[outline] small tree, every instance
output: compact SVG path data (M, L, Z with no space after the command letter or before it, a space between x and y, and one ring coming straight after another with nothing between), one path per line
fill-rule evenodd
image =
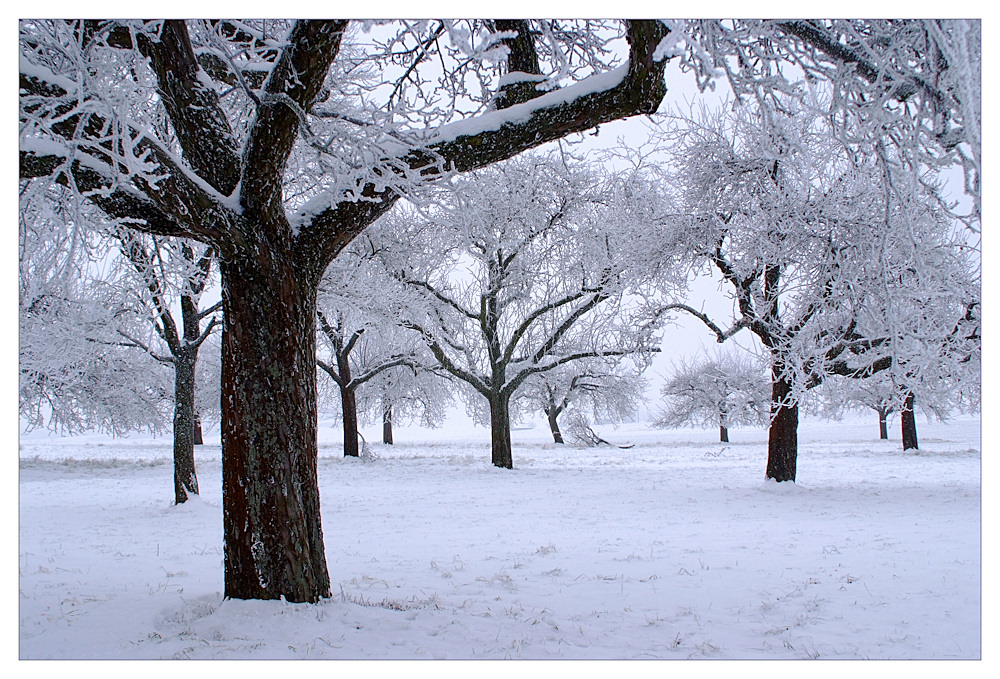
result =
M720 351L713 356L680 366L675 366L668 381L660 390L665 402L665 410L655 423L659 427L698 426L718 426L720 442L729 442L728 429L734 426L766 426L769 419L770 396L768 392L766 374L760 365L742 353Z
M344 453L347 457L359 457L359 394L364 386L399 367L415 373L433 371L436 363L417 334L400 326L399 317L409 315L402 309L406 297L394 291L394 281L377 260L377 239L393 237L383 230L359 238L336 258L328 270L320 289L318 318L320 330L318 367L338 386L343 427ZM383 379L377 390L390 432L391 428L391 405L394 394L388 390L389 382ZM371 404L362 403L361 412L371 410Z
M454 383L448 373L440 369L436 362L425 364L426 358L421 357L419 363L422 367L414 368L408 365L383 371L371 380L362 391L358 404L359 416L365 421L382 423L382 442L389 445L394 444L394 427L396 423L418 420L423 427L440 427L445 420L446 414L454 399Z
M559 418L568 411L590 411L598 421L622 422L634 415L646 385L641 376L641 368L622 360L621 357L604 356L574 362L526 381L520 399L526 408L542 412L546 417L554 442L560 444L564 443L563 433L559 425Z

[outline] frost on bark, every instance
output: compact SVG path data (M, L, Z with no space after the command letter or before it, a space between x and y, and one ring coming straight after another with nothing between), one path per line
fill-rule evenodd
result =
M320 275L338 252L394 204L404 183L436 177L445 167L465 171L497 162L543 143L623 117L655 111L665 93L664 66L652 56L668 30L658 21L625 22L630 52L626 76L609 89L560 98L550 104L528 102L522 115L435 142L432 135L413 135L412 150L389 158L359 154L376 164L349 197L334 190L330 204L314 208L295 229L290 225L283 190L289 158L300 140L314 141L307 127L316 102L330 97L327 83L349 21L297 21L257 56L269 75L258 90L243 74L233 72L250 113L231 106L233 91L212 86L195 53L194 36L216 30L216 47L239 43L241 32L226 22L189 23L175 20L160 22L21 22L21 179L46 178L77 188L110 216L148 233L191 238L212 245L220 256L223 291L222 418L225 596L314 602L331 594L324 550L317 479L316 304ZM79 50L79 57L120 61L93 81L89 67L76 70L51 56L64 48ZM107 83L137 95L133 100L108 103ZM149 101L162 100L164 116L149 117ZM61 35L61 43L50 51L44 42ZM244 128L232 129L229 120L247 121ZM149 64L156 87L146 85Z
M225 557L225 589L226 597L264 599L284 597L289 601L314 601L329 595L329 578L323 545L317 477L317 399L315 373L316 285L293 263L274 253L263 258L267 268L223 263L224 319L222 346L223 419L222 424Z

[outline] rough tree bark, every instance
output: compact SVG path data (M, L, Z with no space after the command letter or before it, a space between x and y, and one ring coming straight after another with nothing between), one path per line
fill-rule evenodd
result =
M309 276L294 260L260 246L262 253L258 261L222 262L224 317L222 348L223 419L222 424L225 557L225 596L233 598L275 599L281 597L297 602L314 602L329 595L330 587L320 519L320 500L317 480L316 299L318 276Z
M509 398L501 394L495 394L490 397L489 403L490 407L491 437L491 460L495 466L508 469L513 469L510 427Z
M185 350L179 356L175 356L173 362L175 374L175 399L173 425L173 447L175 504L180 504L188 500L188 494L199 494L194 458L195 432L195 412L194 408L195 386L195 369L197 357L197 348L193 351Z
M773 377L772 385L771 418L768 439L768 459L765 477L780 482L796 480L797 452L798 404L794 401L791 384L783 375L784 365L776 361L772 370Z
M359 434L356 390L340 387L343 429L344 457L359 457L360 453L359 446Z

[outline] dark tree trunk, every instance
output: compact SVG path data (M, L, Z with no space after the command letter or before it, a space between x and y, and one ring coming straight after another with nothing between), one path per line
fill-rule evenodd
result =
M553 408L546 411L547 418L554 441L557 444L563 444L564 440L558 424L558 417L560 413L557 409Z
M887 420L888 414L888 408L881 407L877 409L879 420L879 428L880 440L888 440Z
M720 423L719 428L720 442L727 443L729 442L728 431L727 427L721 424Z
M382 439L384 444L391 445L393 444L393 430L392 428L393 412L391 404L384 400L383 405L383 416Z
M793 401L791 384L781 374L783 367L777 362L773 369L772 396L768 446L768 458L766 477L780 482L796 480L797 446L798 404Z
M195 412L194 419L194 432L193 439L194 445L204 445L202 423L199 413Z
M174 357L175 383L175 403L173 423L173 449L175 504L184 503L190 494L199 494L195 469L194 450L195 416L194 405L196 351L188 348L179 355Z
M918 444L915 413L915 397L912 392L908 392L902 411L900 414L902 441L903 450L918 450Z
M342 409L344 452L344 457L359 457L359 439L357 406L356 393L354 389L346 389L342 387L340 390L342 402Z
M243 599L284 599L294 602L313 602L330 595L330 583L324 551L317 475L316 296L319 274L310 275L306 267L284 258L259 241L255 259L222 263L224 324L222 344L222 428L225 559L225 597Z
M490 399L491 433L491 450L492 462L495 466L509 469L513 469L512 458L512 450L510 432L509 399L502 396L497 396Z

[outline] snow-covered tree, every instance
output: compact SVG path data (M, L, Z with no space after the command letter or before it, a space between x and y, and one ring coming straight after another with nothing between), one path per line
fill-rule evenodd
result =
M877 141L865 149L840 143L837 131L821 113L789 102L784 111L764 114L754 106L737 107L734 115L715 114L675 127L676 181L680 194L680 228L689 234L689 247L697 263L714 266L730 289L737 315L727 330L699 311L681 303L669 306L700 318L721 342L745 328L753 332L771 356L772 387L767 476L780 481L795 480L798 409L804 391L821 383L828 373L862 378L891 366L911 373L930 370L976 293L960 275L962 267L949 267L946 272L925 264L963 257L953 238L953 222L929 193L927 177L915 177L912 170Z
M729 442L728 429L734 426L767 426L769 417L770 399L765 370L759 363L744 352L719 351L715 355L674 367L668 380L660 390L665 402L664 411L655 424L662 427L697 426L719 426L720 442Z
M619 356L604 355L589 359L581 359L544 373L526 381L518 399L528 409L542 412L546 418L555 443L565 443L558 419L568 411L590 412L599 422L622 422L634 415L640 403L646 382L641 376L642 369Z
M377 255L380 246L376 239L393 237L380 231L378 236L366 234L340 253L328 269L321 285L318 315L320 332L318 366L337 386L340 398L345 456L359 456L358 432L359 398L370 392L370 397L360 405L360 412L370 412L373 408L372 399L377 399L379 408L384 409L391 427L391 409L394 399L403 400L405 395L389 388L394 384L406 385L406 380L398 373L408 371L414 374L435 372L436 363L417 334L402 327L398 321L408 313L402 308L406 295L393 294L394 280L382 267ZM374 380L380 380L376 389L367 389ZM391 371L396 380L388 379Z
M215 255L212 247L177 239L150 236L120 228L114 236L123 261L123 275L135 282L116 287L137 292L127 293L122 315L129 312L131 324L148 327L141 335L130 329L118 328L119 334L129 342L172 370L174 377L173 451L175 503L184 503L190 493L199 494L194 457L196 424L199 420L195 402L197 365L200 349L217 325L221 302L206 307L200 300L213 276Z
M421 356L420 367L405 366L397 367L381 372L367 384L358 401L359 418L367 422L382 422L382 443L394 444L394 423L417 420L424 427L435 428L443 425L448 410L454 401L454 382L449 374L440 369L435 361L428 365Z
M169 398L168 384L152 359L129 348L116 330L120 308L105 297L95 261L101 255L100 244L83 215L58 187L21 186L18 248L19 356L19 413L29 427L46 426L69 434L94 429L116 434L137 430L159 431L165 426L164 407Z
M637 192L620 191L621 178L602 179L582 165L567 165L555 157L527 156L454 180L436 203L397 217L406 247L387 256L387 266L424 304L424 313L404 319L404 325L419 332L442 367L470 388L470 408L491 424L493 464L513 468L510 438L511 404L526 382L573 362L629 355L639 364L655 350L654 338L659 316L650 311L651 280L659 267L657 223L644 212L652 209L645 186L636 178Z
M972 198L972 209L953 214L978 232L981 216L982 122L982 21L975 19L767 19L759 20L698 20L670 23L678 39L673 53L681 53L681 68L694 74L701 89L712 88L722 79L739 101L761 105L765 113L781 110L790 95L803 100L824 92L826 114L845 143L862 147L881 139L922 176L923 170L935 171L957 166L963 170L965 193ZM931 184L927 197L948 210L955 206Z

